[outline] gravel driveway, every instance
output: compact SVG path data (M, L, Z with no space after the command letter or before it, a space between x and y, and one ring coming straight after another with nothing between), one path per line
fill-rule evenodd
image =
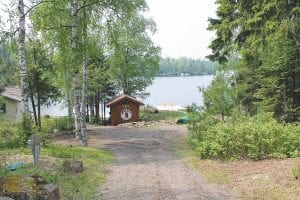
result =
M107 178L107 182L103 185L100 192L102 194L96 199L111 200L139 200L137 199L146 200L150 199L153 200L168 199L172 200L181 199L187 200L194 199L230 199L230 195L220 189L205 182L200 174L188 168L180 158L175 155L171 148L172 142L175 138L187 132L185 126L177 126L167 126L156 128L137 128L109 127L93 128L93 138L91 142L100 141L102 148L114 152L116 158L114 163L108 169L109 173Z

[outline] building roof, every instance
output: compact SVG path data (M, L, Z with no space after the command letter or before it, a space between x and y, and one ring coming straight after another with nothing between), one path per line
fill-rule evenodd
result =
M22 100L21 94L21 90L20 86L6 86L1 94L3 96L7 98L8 98L21 102Z
M112 99L107 103L107 107L112 106L120 102L121 101L125 100L125 99L129 101L140 105L144 105L145 104L139 101L133 97L132 97L128 95L122 94Z

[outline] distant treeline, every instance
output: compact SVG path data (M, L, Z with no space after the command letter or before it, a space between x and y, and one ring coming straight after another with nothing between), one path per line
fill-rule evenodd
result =
M161 58L160 63L160 68L158 76L185 76L204 75L210 75L215 74L215 63L212 62L207 60L195 59L188 58L182 57L184 58L177 58L179 59L173 58Z

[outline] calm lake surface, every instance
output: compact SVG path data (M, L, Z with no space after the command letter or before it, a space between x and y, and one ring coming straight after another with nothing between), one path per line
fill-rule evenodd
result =
M203 99L202 95L199 91L198 87L206 87L210 84L213 79L214 75L207 75L203 76L199 76L179 77L159 77L155 78L154 83L146 90L151 94L143 103L148 104L155 106L162 105L166 105L164 104L171 105L169 104L184 106L190 105L195 102L197 105L202 106L203 104Z
M210 84L213 79L214 75L207 75L203 76L199 76L179 77L159 77L155 78L154 83L146 89L151 95L142 102L153 106L168 105L175 105L186 106L195 103L199 106L203 106L203 99L202 95L199 91L198 87L206 87ZM56 105L52 105L49 107L42 107L42 115L59 116L67 116L67 107L62 103L57 103Z

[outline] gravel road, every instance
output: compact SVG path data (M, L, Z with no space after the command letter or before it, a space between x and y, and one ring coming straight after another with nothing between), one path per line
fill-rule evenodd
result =
M96 198L100 200L139 200L155 200L170 199L174 200L178 199L191 200L195 199L199 200L204 199L230 199L230 195L220 189L206 183L201 176L201 175L186 166L182 160L173 153L172 148L172 141L177 137L186 133L186 126L165 126L162 128L136 128L110 127L94 128L93 132L94 140L101 141L102 148L114 152L116 158L114 163L108 169L109 172L107 181L101 188L101 195Z

